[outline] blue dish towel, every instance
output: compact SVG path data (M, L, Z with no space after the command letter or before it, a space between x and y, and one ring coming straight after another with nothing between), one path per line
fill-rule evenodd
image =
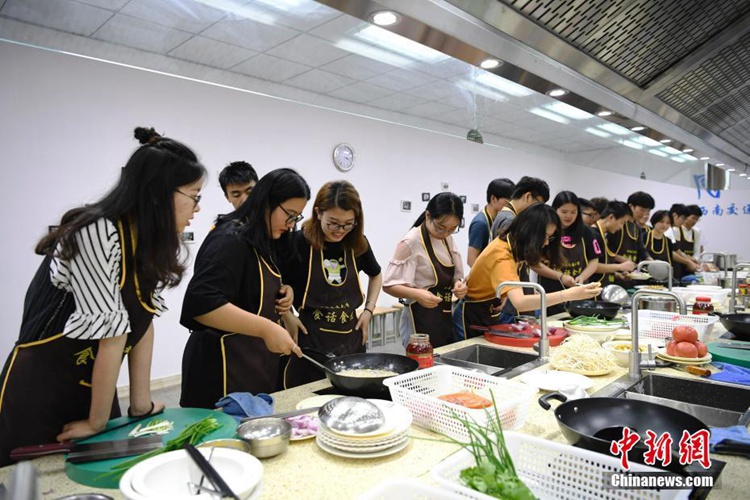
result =
M712 380L727 382L739 384L750 385L750 369L727 363L713 362L715 363L711 363L722 371L714 373L709 377Z
M216 408L221 408L223 412L235 418L238 422L247 417L263 416L273 414L273 397L265 393L258 393L257 395L247 392L233 392L224 397L215 404Z

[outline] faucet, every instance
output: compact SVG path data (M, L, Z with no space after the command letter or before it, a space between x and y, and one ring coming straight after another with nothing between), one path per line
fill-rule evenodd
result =
M539 342L539 360L546 360L549 355L549 347L548 334L546 322L546 291L539 283L516 281L506 281L500 283L496 288L496 297L500 299L502 287L513 286L524 288L529 288L533 289L539 293L541 299L540 310L540 320L541 336Z
M732 274L732 285L731 300L729 306L729 313L732 314L736 313L736 296L738 284L738 277L737 279L738 270L743 269L750 269L750 262L745 262L743 263L739 263L734 266Z
M714 257L718 255L723 257L722 259L722 263L723 277L726 278L728 274L727 269L728 254L725 252L705 252L700 255L699 260L702 262L706 262L703 258L707 255Z
M673 298L677 301L680 314L686 314L686 305L683 299L673 291L656 290L643 288L635 292L632 298L631 321L632 336L631 349L629 364L629 376L633 379L640 379L641 375L640 370L641 367L639 347L638 316L638 298L643 295L655 295L668 296Z
M640 272L643 266L666 266L668 275L668 290L670 291L672 290L673 274L673 267L668 262L656 260L649 261L643 261L637 264L636 272Z

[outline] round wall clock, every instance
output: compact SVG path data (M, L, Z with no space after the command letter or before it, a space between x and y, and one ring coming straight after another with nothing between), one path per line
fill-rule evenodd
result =
M336 168L342 172L346 172L352 169L354 164L355 156L353 148L347 144L343 143L336 146L333 151L333 161Z

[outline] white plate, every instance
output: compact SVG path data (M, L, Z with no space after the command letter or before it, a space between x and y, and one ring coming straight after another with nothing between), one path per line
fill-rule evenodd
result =
M322 433L317 437L325 444L336 449L348 452L361 454L364 453L371 453L385 450L396 446L409 439L408 434L402 434L390 441L380 444L374 444L370 446L354 445L349 445L330 440L327 434Z
M651 275L647 273L629 273L627 277L631 280L647 280L651 278Z
M337 398L344 397L343 395L335 395L319 395L307 398L301 401L296 405L295 409L300 410L306 408L319 407L332 400ZM317 409L313 412L317 413Z
M184 449L161 454L137 464L129 470L130 475L127 484L137 495L147 498L193 499L188 488L188 482L199 483L202 474ZM252 494L263 476L263 467L259 460L250 454L235 449L219 448L198 449L207 458L211 456L210 462L237 496L248 499ZM124 476L119 486L123 487Z
M591 388L594 384L593 380L583 375L569 372L553 370L538 370L528 372L520 376L519 380L538 389L550 391L558 391L562 387L574 385L585 390Z
M409 444L409 437L404 442L385 450L371 453L354 453L334 448L322 442L318 435L316 438L316 444L324 451L333 455L341 457L357 459L366 459L383 457L391 455L399 452L406 448Z
M656 356L664 360L683 365L700 365L708 363L712 360L712 356L710 353L703 357L695 358L688 358L673 356L666 354L666 352L658 352Z
M406 431L392 435L390 435L386 438L375 440L351 440L341 439L336 435L330 433L323 429L319 434L326 443L343 449L350 448L354 448L378 446L393 445L408 435L408 431Z
M344 432L327 428L321 421L321 426L332 434L336 434L341 439L353 439L357 440L378 438L382 438L402 432L410 427L413 419L411 412L404 406L390 401L377 399L367 399L371 402L378 406L385 416L385 421L382 427L372 432L355 434L351 432Z

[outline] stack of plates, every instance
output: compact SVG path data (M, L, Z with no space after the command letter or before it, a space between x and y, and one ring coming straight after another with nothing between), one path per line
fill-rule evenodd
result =
M409 431L412 421L412 413L402 405L388 401L375 399L368 399L379 407L385 416L385 421L382 427L372 432L360 434L339 431L328 428L321 422L316 439L317 445L323 450L334 455L349 458L361 459L382 457L397 453L405 448L409 442Z

